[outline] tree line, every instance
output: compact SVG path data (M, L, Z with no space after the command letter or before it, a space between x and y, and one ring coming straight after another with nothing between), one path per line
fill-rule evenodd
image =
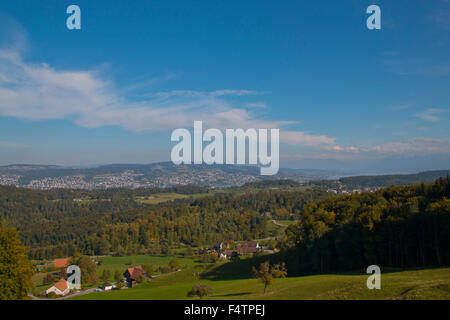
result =
M383 268L399 268L450 265L450 179L447 175L430 184L421 183L410 186L394 186L372 193L367 192L345 196L334 196L305 206L299 222L287 228L280 259L287 262L290 273L320 273L356 270L375 264Z

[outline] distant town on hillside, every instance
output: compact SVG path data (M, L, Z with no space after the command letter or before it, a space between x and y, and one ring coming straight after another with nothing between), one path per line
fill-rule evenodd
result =
M151 164L114 164L88 168L79 168L50 165L29 165L21 164L4 166L0 167L0 185L6 185L44 190L53 189L83 189L87 190L123 188L131 189L146 188L163 188L188 185L192 185L216 188L239 186L251 183L289 179L298 183L313 185L324 190L337 193L351 193L355 191L373 191L379 188L395 184L410 184L418 182L428 183L440 177L444 177L449 174L450 170L439 170L408 174L345 177L337 172L323 170L282 168L276 176L261 176L258 167L254 166L222 165L174 165L171 161Z

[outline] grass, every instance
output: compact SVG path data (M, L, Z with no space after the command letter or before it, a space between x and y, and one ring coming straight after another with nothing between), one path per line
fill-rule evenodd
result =
M51 285L43 285L43 280L47 273L38 273L33 275L32 280L35 286L32 291L33 294L37 295L43 292L48 289Z
M184 194L174 193L158 193L145 197L136 197L135 200L137 202L147 204L157 204L173 200L180 199L197 199L210 196L214 196L216 194L221 192L221 190L212 190L211 192L205 193Z
M155 271L159 267L167 266L171 260L177 260L182 267L187 266L192 266L199 263L194 261L194 259L190 257L186 257L179 255L133 255L135 256L113 257L105 257L97 259L101 261L101 265L97 267L97 272L100 277L104 269L110 270L111 275L110 279L112 282L115 271L117 270L121 272L121 274L128 268L139 265L148 264L152 266ZM131 265L130 262L134 262Z
M268 230L270 236L274 236L276 237L282 235L287 227L288 226L297 222L299 221L287 220L276 220L276 222L286 226L280 226L273 223L272 219L268 219L267 226L267 232Z
M173 193L157 193L159 194L154 194L150 196L146 197L137 197L135 201L138 202L148 204L156 204L173 200L189 198L189 196L183 194Z
M155 271L159 267L168 266L171 260L177 260L183 268L189 266L200 265L191 257L185 257L178 254L172 255L138 255L118 257L105 257L96 259L102 263L97 268L97 273L100 279L104 269L109 270L111 275L108 281L114 281L114 274L117 269L122 275L127 268L140 265L148 264L152 266ZM38 273L33 275L32 280L35 286L32 292L36 295L43 292L51 286L51 284L47 285L42 284L43 279L47 273ZM59 271L54 271L51 273L56 273ZM129 264L132 260L133 264Z
M154 300L165 299L169 300L188 299L186 295L195 283L204 283L211 287L213 291L212 295L203 299L225 300L236 299L248 300L259 299L299 300L342 299L440 299L450 299L450 268L445 268L402 271L398 272L382 273L381 282L381 290L369 290L366 286L366 282L369 275L363 274L348 274L338 275L334 274L284 278L274 280L273 284L269 286L267 293L263 295L263 285L255 279L250 278L234 280L205 279L200 275L205 272L214 273L214 269L223 267L224 264L210 266L205 270L203 265L193 263L187 268L179 272L170 273L151 280L134 288L109 292L94 293L73 298L73 299L100 300L121 299L142 300ZM224 263L230 265L234 263Z
M292 220L276 220L278 223L289 226L289 225L294 224L299 221L297 220L298 221Z

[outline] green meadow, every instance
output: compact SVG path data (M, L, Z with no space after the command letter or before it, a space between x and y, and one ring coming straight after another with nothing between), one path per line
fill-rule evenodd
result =
M34 287L32 291L33 294L37 295L43 292L48 289L51 285L43 285L43 280L46 275L46 273L38 273L33 275L32 280Z
M115 257L109 256L96 259L101 263L97 268L97 272L99 276L102 274L104 269L110 270L111 274L111 280L113 280L114 271L119 270L122 274L127 269L131 267L136 266L147 264L152 266L155 271L159 267L163 267L168 266L171 260L177 260L183 268L184 268L198 264L192 257L185 257L181 255L136 255L132 256Z
M274 223L272 219L269 219L267 225L267 232L268 230L270 236L274 236L275 237L280 236L284 234L284 232L288 226L297 222L298 221L288 220L276 220L277 224Z
M206 265L197 263L190 259L176 259L187 266L182 271L165 274L130 289L115 290L110 292L98 292L76 297L72 299L91 300L129 299L136 300L151 300L166 299L170 300L187 299L186 295L193 285L199 283L204 283L212 288L212 294L204 299L241 299L245 300L264 299L298 300L335 299L444 299L450 299L450 268L423 269L381 273L381 290L367 290L366 282L369 275L365 274L330 274L274 279L273 284L269 286L267 292L263 294L263 286L259 281L248 276L249 272L238 274L241 267L248 266L248 263L231 262ZM105 266L114 266L126 267L126 261L131 257L116 258L112 257L105 260ZM141 264L145 261L154 265L158 263L165 265L171 258L143 257ZM228 272L215 272L219 269L228 268ZM232 279L235 273L237 279Z
M159 194L154 194L150 196L146 197L138 197L134 200L137 202L148 204L156 204L173 200L180 199L185 199L190 197L188 196L183 194L173 193L157 193Z

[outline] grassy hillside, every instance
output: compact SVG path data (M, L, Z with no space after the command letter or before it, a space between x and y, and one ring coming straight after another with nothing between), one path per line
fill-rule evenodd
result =
M267 293L263 295L263 285L255 279L229 280L209 280L199 279L199 273L203 272L202 266L198 265L175 273L167 274L131 289L119 290L108 292L94 293L73 298L77 299L97 300L124 299L147 299L151 300L166 299L186 299L187 292L197 283L205 283L213 289L212 295L203 299L242 299L246 300L259 299L280 299L284 300L311 299L450 299L450 268L428 269L386 273L382 273L382 290L369 290L366 286L367 274L320 275L275 279L273 284L269 288Z
M188 266L192 266L196 263L193 258L189 258L178 255L163 255L159 256L149 255L133 255L135 256L113 257L106 257L99 259L101 261L101 265L97 268L97 272L100 277L104 269L110 270L112 276L117 269L122 273L128 268L135 266L147 264L151 265L155 271L159 267L168 266L171 260L177 260L182 267ZM109 280L113 280L112 278Z
M135 200L136 202L148 204L156 204L169 201L172 200L180 199L184 199L188 198L188 196L183 194L173 193L160 193L152 195L148 196L142 197L137 197Z

